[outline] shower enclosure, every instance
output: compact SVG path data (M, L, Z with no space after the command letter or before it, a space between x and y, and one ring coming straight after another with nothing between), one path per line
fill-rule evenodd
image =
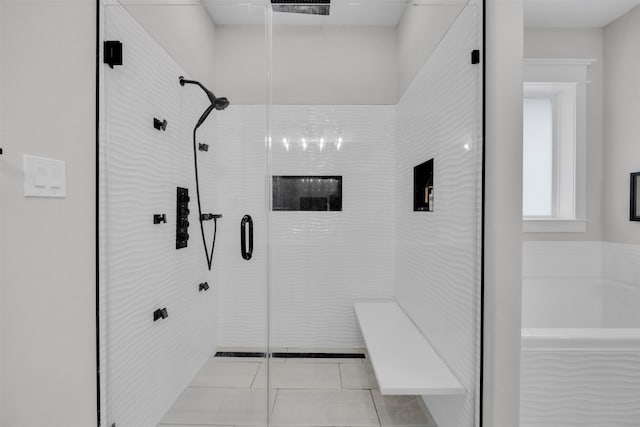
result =
M100 425L123 427L206 425L356 426L401 425L475 426L480 424L481 285L483 144L482 3L390 0L293 2L255 0L187 2L103 0L100 12L100 172L99 176L100 228ZM372 363L353 304L391 302L460 385L460 392L415 393L379 391L378 378L386 368Z

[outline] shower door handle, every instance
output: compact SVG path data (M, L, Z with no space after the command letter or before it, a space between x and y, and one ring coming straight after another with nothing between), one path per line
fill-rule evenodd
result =
M253 221L251 215L245 215L241 222L241 254L244 260L249 260L252 258L253 246ZM247 248L247 227L248 229L248 251Z

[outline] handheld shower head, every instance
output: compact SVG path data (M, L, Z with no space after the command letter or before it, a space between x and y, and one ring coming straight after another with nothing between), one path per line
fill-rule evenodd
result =
M216 98L214 104L216 110L222 110L226 109L229 105L230 104L227 98L226 97L222 97L220 98Z
M200 127L204 121L206 119L213 109L218 110L223 110L227 108L230 104L227 98L223 97L218 98L210 91L203 85L199 81L184 79L184 77L180 75L179 80L180 85L183 86L186 84L193 84L198 86L204 91L208 98L211 104L205 111L200 118L197 123L196 128Z

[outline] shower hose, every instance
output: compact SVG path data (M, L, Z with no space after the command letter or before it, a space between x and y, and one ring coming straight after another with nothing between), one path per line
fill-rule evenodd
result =
M208 269L211 271L217 231L217 217L212 216L214 223L214 231L210 254L207 244L204 229L204 223L201 205L201 200L199 184L198 163L197 146L196 137L199 124L193 129L193 143L194 159L195 173L196 191L198 210L198 220L199 220L202 238Z

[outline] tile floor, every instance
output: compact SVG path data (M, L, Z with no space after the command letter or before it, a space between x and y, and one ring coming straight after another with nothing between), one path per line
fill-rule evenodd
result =
M379 393L372 367L366 359L271 359L271 380L273 390L267 403L266 376L267 367L263 358L228 358L212 357L180 396L161 422L160 427L213 426L266 426L267 405L271 414L271 426L352 427L436 427L434 422L424 409L417 396L383 396Z

